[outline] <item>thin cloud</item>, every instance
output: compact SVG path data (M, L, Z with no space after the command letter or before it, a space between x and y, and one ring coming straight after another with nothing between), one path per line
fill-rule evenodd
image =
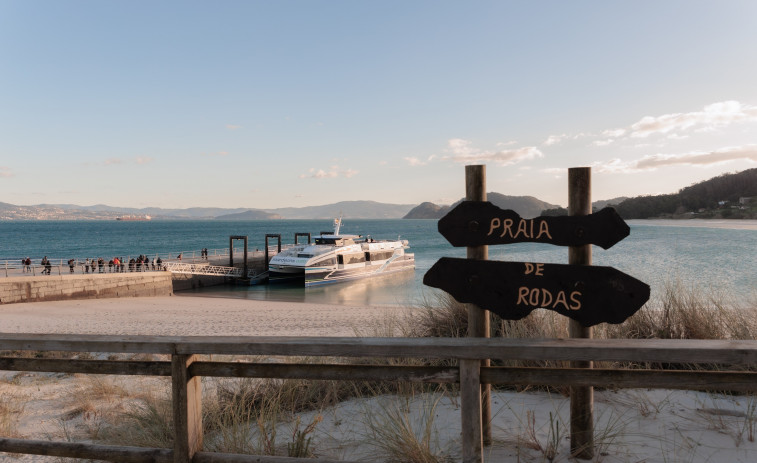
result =
M543 143L544 146L550 146L555 145L561 143L566 140L577 140L583 138L592 136L591 134L582 132L577 134L573 135L563 133L559 135L550 135Z
M736 101L723 101L705 106L701 111L669 114L655 117L647 116L632 125L630 136L636 138L643 138L655 134L665 134L673 132L684 131L695 128L709 130L741 122L757 122L757 107L743 104Z
M424 166L429 164L436 157L435 155L431 155L425 160L420 159L416 157L404 157L403 159L411 166Z
M544 146L553 146L568 141L574 141L585 138L593 139L589 146L604 147L617 141L628 140L649 139L656 135L664 136L669 140L681 140L689 137L688 133L703 134L712 133L734 124L757 122L757 106L745 104L735 101L723 101L704 106L701 110L685 113L674 113L655 116L645 116L626 128L617 128L604 130L598 134L587 133L550 135L543 143Z
M239 125L226 124L228 125L224 126L229 130L236 130L242 127Z
M148 164L152 162L153 160L153 158L144 156L140 156L135 159L137 164Z
M105 166L110 165L114 165L123 164L123 160L118 158L109 158L104 161Z
M751 144L738 147L730 147L708 152L693 152L682 154L658 154L645 156L640 159L628 162L624 162L619 159L615 159L605 162L595 163L592 167L596 168L598 172L613 173L631 173L654 170L659 168L684 165L689 166L707 166L739 160L744 160L757 163L757 144Z
M307 178L320 179L328 179L341 177L350 178L358 174L359 171L352 169L340 169L339 166L331 166L328 170L312 168L308 169L308 173L299 175L299 178L303 179Z
M466 163L493 162L502 165L509 165L531 159L539 158L543 157L543 153L535 147L526 147L510 150L488 151L483 151L472 146L472 142L462 139L450 139L448 142L448 150L454 154L443 158L459 163Z
M0 178L10 178L15 176L15 175L12 170L8 167L2 166L0 166Z

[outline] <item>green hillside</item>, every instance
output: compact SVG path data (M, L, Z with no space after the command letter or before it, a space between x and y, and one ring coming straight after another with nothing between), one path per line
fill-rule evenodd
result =
M684 188L673 194L642 196L628 199L614 206L623 219L641 219L667 217L680 218L735 218L752 219L757 218L757 167L737 173L722 175ZM741 198L753 198L745 201Z

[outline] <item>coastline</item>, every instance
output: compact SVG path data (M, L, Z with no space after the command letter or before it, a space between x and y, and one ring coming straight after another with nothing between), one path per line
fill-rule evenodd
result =
M757 230L757 220L747 219L698 219L637 219L625 220L629 225L650 226L683 227L696 227L703 228L726 229L753 230Z

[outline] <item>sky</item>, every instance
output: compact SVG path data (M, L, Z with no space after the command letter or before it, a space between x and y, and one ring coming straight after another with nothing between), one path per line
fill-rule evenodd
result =
M0 0L0 202L22 205L63 204L177 208L216 207L264 209L321 205L347 200L372 200L392 204L451 203L465 196L465 164L486 164L487 191L516 196L533 196L553 204L567 206L567 168L592 166L592 199L668 193L721 174L757 167L757 2L752 0L568 1L333 0L201 1Z

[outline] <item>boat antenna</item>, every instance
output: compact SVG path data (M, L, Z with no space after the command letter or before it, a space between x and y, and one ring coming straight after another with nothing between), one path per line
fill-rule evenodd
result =
M338 219L334 219L334 235L337 236L339 235L342 222L342 213L340 210L340 214Z

